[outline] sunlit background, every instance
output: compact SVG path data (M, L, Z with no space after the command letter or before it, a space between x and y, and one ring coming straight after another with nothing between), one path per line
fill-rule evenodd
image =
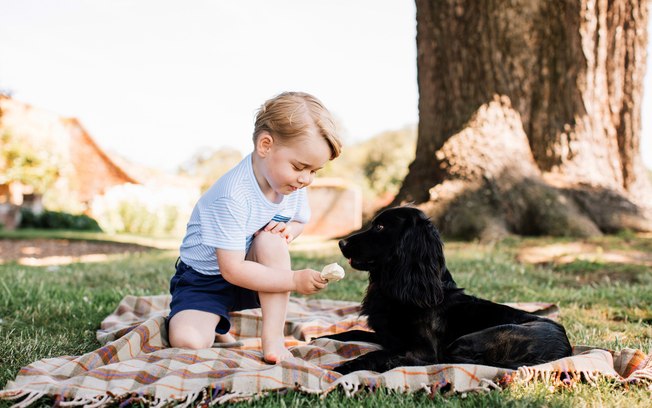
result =
M254 111L266 99L284 90L302 90L315 94L334 112L341 124L347 143L359 142L386 130L398 129L418 121L416 65L416 22L414 1L334 0L216 1L122 0L100 1L78 0L0 0L0 87L22 101L66 116L79 118L102 148L135 162L170 171L202 149L231 146L246 154L251 148L251 134ZM650 80L649 69L646 79L647 96L644 103L642 151L646 165L652 169Z
M252 149L251 136L254 112L263 101L284 90L301 90L315 94L331 109L341 123L347 143L362 140L388 129L394 129L418 122L418 93L416 80L415 5L410 1L206 1L114 0L110 1L66 0L57 1L21 0L0 0L0 86L12 93L14 98L57 113L78 118L102 147L140 163L172 171L188 157L206 147L232 146L244 153Z

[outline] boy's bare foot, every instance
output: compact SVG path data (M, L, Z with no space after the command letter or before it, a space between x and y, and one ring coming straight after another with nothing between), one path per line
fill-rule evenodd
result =
M217 343L232 343L236 342L236 339L229 333L225 333L227 334L219 335L221 334L216 334L216 339L215 339Z
M263 339L262 342L264 361L270 364L275 364L288 358L294 356L284 347L284 338L277 338L273 339Z

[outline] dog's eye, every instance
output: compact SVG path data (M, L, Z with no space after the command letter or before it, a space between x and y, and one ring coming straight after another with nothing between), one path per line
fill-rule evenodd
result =
M379 225L375 225L374 228L375 231L378 232L382 231L384 227L383 225L377 224Z

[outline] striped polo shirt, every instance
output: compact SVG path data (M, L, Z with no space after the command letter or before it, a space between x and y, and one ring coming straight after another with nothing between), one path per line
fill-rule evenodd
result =
M180 257L182 261L200 273L211 275L216 275L220 273L215 249L248 251L253 239L253 234L273 220L283 222L295 221L306 224L310 217L306 188L302 188L288 195L283 195L281 203L273 203L266 198L257 182L253 170L251 153L237 165L224 175L205 192L194 207L187 228L185 236L180 247Z

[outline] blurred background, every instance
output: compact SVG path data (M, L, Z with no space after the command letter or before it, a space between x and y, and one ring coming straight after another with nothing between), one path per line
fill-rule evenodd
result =
M302 90L318 96L335 115L345 142L344 154L323 171L311 192L316 217L309 232L333 237L359 227L365 219L394 199L415 155L419 117L417 76L416 7L413 1L332 0L276 1L249 0L233 2L195 0L183 3L176 1L0 0L0 117L4 173L0 177L0 202L3 228L38 226L97 228L110 232L176 236L183 232L188 215L200 194L252 149L251 135L255 110L265 100L285 90ZM645 79L640 152L648 169L652 167L650 69Z

